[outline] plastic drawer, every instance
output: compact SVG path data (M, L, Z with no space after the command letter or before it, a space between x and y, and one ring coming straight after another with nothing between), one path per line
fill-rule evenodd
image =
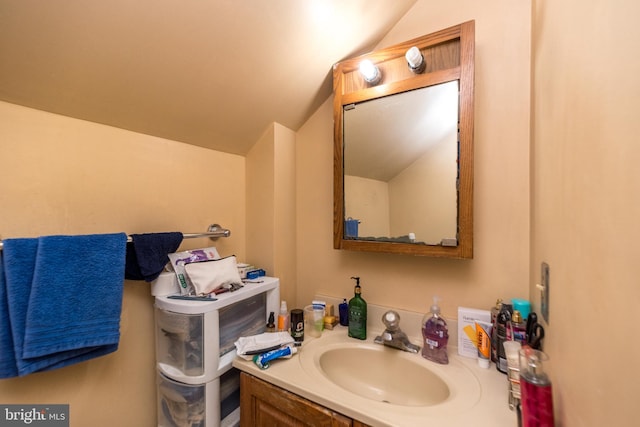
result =
M202 384L193 385L181 383L168 378L162 374L158 372L158 398L158 427L203 427L216 426L220 424L219 383L218 379Z
M156 318L156 361L176 370L185 376L197 377L203 375L205 367L204 322L204 314L190 314L176 313L156 308L155 312Z

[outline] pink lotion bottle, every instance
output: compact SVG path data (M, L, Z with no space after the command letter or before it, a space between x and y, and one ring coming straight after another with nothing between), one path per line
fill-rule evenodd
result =
M422 352L422 357L440 364L448 364L448 355L447 351L448 337L448 330L446 322L440 315L440 308L438 304L438 297L434 297L434 301L429 313L424 316L422 324L423 345Z
M520 378L521 400L522 422L522 427L554 427L554 416L552 392L552 385L547 375L543 369L543 362L548 360L547 354L526 346L520 350Z

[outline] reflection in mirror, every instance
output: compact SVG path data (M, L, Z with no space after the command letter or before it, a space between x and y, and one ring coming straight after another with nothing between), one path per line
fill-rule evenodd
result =
M458 80L350 105L344 106L344 190L345 216L351 221L345 229L345 237L370 240L407 241L436 245L440 244L457 245L457 220L458 138Z

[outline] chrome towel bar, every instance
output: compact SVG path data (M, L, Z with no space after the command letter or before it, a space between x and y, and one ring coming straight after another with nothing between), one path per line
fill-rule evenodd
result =
M208 228L207 232L197 233L183 233L183 238L186 239L195 238L208 237L212 239L212 240L216 240L221 237L229 237L231 233L229 229L222 228L219 224L211 224ZM129 236L127 238L127 242L131 242L133 237ZM4 249L3 248L3 243L0 239L0 250Z

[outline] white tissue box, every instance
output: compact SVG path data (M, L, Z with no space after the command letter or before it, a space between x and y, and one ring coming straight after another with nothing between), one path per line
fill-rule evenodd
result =
M180 293L180 289L175 272L162 272L157 279L151 282L151 292L152 296L165 296L172 295Z

